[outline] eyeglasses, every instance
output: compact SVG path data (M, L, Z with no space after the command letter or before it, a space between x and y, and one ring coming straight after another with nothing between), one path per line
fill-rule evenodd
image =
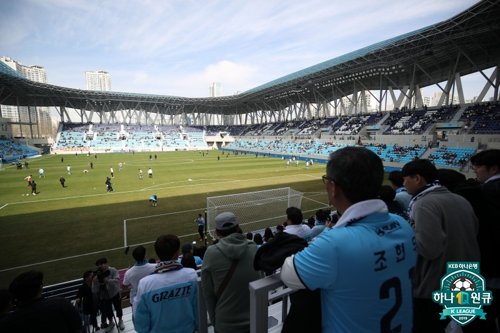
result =
M329 177L325 175L323 175L322 178L323 184L333 183L334 181L334 179Z

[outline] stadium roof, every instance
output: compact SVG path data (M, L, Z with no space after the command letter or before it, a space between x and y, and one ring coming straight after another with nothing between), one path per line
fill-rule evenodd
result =
M241 114L263 110L282 110L289 106L299 103L311 103L328 102L349 95L355 90L386 90L389 86L396 89L413 84L423 87L451 79L456 72L462 76L492 67L500 65L500 0L483 0L461 13L445 21L374 44L277 79L234 96L197 98L117 92L102 92L76 89L34 82L21 77L19 74L0 62L0 104L31 106L53 106L95 111L142 110L168 114L190 113Z

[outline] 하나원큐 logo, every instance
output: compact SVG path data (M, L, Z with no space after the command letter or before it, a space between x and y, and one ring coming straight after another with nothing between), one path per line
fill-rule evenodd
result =
M439 304L444 307L443 312L440 313L441 320L445 320L448 316L459 324L464 326L478 317L483 320L487 319L485 318L486 313L481 309L484 306L490 305L492 301L492 292L486 290L485 282L484 278L480 275L479 262L447 262L447 273L441 279L440 286L441 290L432 292L432 298L434 302Z

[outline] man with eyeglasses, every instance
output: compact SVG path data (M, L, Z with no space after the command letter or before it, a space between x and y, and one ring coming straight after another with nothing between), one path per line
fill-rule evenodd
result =
M383 179L384 171L381 159L368 149L360 147L347 147L331 153L326 169L326 175L322 177L329 199L329 203L335 207L341 216L333 228L322 232L308 247L294 255L287 258L281 269L281 278L286 285L293 289L321 290L322 314L322 331L327 332L412 332L412 297L411 272L415 265L416 257L414 232L408 223L399 216L388 213L387 207L384 202L377 198Z

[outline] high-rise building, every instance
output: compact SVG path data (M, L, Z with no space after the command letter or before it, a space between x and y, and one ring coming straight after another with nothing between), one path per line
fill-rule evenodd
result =
M111 78L109 73L105 71L85 71L86 85L86 90L107 91L111 91Z
M0 108L1 116L8 119L12 121L19 121L19 115L18 108L15 106L5 105L1 105ZM2 56L4 57L0 57L0 61L15 71L17 71L17 62L16 62L12 59L8 57Z
M1 58L0 56L0 61L1 61L12 69L16 71L17 71L17 62L10 58L11 57L2 56Z
M13 124L12 129L13 136L20 137L28 137L32 136L36 137L47 136L47 137L52 135L52 122L49 111L47 107L36 107L1 105L0 108L2 117L8 119ZM37 65L27 66L23 65L17 61L9 57L3 56L0 60L5 64L26 78L30 80L42 83L47 83L47 77L45 68ZM14 124L16 123L24 123L22 124Z
M222 84L219 82L212 82L212 83L209 87L209 97L217 97L222 96Z
M28 66L23 65L9 57L4 56L0 57L0 61L1 61L8 66L19 73L24 77L28 79L36 82L47 83L47 79L46 70L41 66L36 65Z
M439 91L435 91L431 97L431 104L429 105L435 106L439 104L439 100L440 100L443 94L443 92ZM458 95L455 95L451 101L451 98L449 99L448 104L456 104L454 105L460 104ZM446 100L444 100L442 105L446 104Z
M32 65L34 66L19 66L18 69L19 72L28 79L34 81L43 83L47 83L47 78L46 71L43 67L36 65Z
M378 102L367 90L363 93L359 93L355 100L353 100L354 96L342 97L342 103L346 110L351 109L353 112L355 108L357 112L361 113L366 112L372 112L377 110L378 106Z

